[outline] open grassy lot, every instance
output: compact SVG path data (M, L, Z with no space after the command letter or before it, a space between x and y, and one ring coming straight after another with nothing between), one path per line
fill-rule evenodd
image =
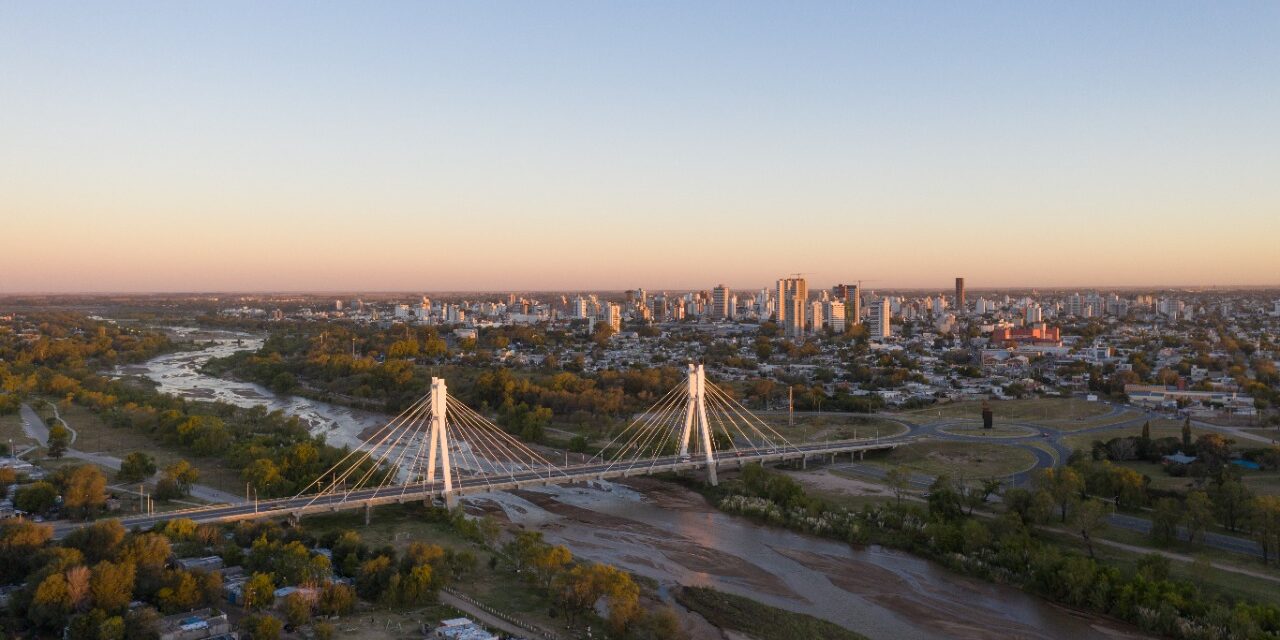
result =
M816 442L836 440L874 438L898 435L906 432L907 428L901 424L878 417L859 414L839 413L807 414L794 416L794 425L788 426L785 414L781 416L772 414L764 417L767 424L792 442Z
M1142 425L1138 424L1133 426L1071 435L1063 438L1062 442L1075 449L1089 450L1095 440L1107 441L1114 438L1132 436L1140 436L1142 431ZM1156 419L1150 421L1151 427L1150 432L1153 439L1168 437L1181 438L1182 423L1174 420L1162 419ZM1193 439L1206 430L1193 428L1192 431Z
M995 425L990 429L986 429L977 423L940 428L939 431L950 434L962 436L996 438L1018 438L1036 435L1037 431L1031 428L1014 425L1005 425L1001 426Z
M32 445L37 444L34 439L28 438L25 434L22 425L22 420L19 412L7 415L0 415L0 443L8 445L11 439L14 447L20 451L28 445Z
M1270 471L1245 471L1241 477L1242 481L1249 489L1257 494L1268 495L1280 495L1280 472Z
M914 472L936 476L946 474L954 479L969 478L1003 477L1025 470L1034 464L1036 458L1032 453L1017 447L993 443L945 442L919 442L899 447L883 457L868 458L868 462L889 466L900 465Z
M995 421L1015 421L1051 424L1065 423L1098 418L1105 415L1111 410L1111 406L1100 402L1090 402L1077 398L1029 398L1013 400L989 400ZM969 418L977 420L981 419L982 401L964 401L933 406L913 412L905 412L905 415L938 418Z
M1272 427L1273 428L1246 428L1241 430L1244 432L1270 439L1274 442L1280 443L1280 429Z
M1095 440L1107 441L1114 438L1131 436L1136 437L1141 435L1143 425L1139 423L1132 426L1073 435L1063 438L1063 443L1075 449L1089 450ZM1181 439L1183 422L1164 418L1150 420L1150 434L1153 439L1168 437ZM1238 439L1232 447L1237 448L1254 448L1265 445L1265 443ZM1217 432L1192 425L1191 434L1193 440L1204 434Z
M768 606L750 599L702 587L682 587L676 593L676 599L680 604L701 615L717 627L741 632L759 640L789 640L797 638L816 640L865 640L865 636L818 618Z
M150 435L138 430L112 427L103 422L97 415L85 408L74 404L69 405L60 403L57 410L77 436L72 448L82 451L103 454L122 459L134 451L142 451L152 456L160 468L180 459L186 459L200 471L199 483L236 494L243 494L243 484L240 479L240 469L231 468L225 461L214 457L198 458L185 454L173 446L153 439ZM52 411L41 401L33 405L42 415ZM108 472L109 481L114 481L114 472Z

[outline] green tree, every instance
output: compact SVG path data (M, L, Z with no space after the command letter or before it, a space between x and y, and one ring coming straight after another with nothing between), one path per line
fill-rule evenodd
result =
M368 600L375 601L379 600L383 592L391 584L391 577L397 574L389 556L381 555L365 561L360 565L356 578L356 588L360 596Z
M125 640L158 640L160 617L156 610L148 606L144 606L129 611L125 619Z
M1077 471L1070 467L1042 469L1035 479L1035 485L1049 494L1060 513L1060 520L1065 524L1070 509L1079 500L1084 488L1083 480Z
M131 452L122 460L121 465L116 477L119 482L138 482L148 479L156 473L157 467L153 458L148 454L141 452Z
M126 531L119 521L113 518L96 522L86 526L75 529L66 535L63 544L80 550L88 562L96 562L115 557L119 547L125 538Z
M71 442L71 435L69 430L65 427L58 423L49 428L49 432L46 445L47 447L47 455L52 458L61 458L65 453L69 447Z
M65 575L59 572L47 576L37 586L28 609L27 614L32 623L49 631L58 630L65 624L72 610L71 596Z
M259 614L244 617L240 625L251 640L279 640L283 627L282 623L276 618L268 614Z
M356 594L353 588L346 584L327 582L321 588L318 600L318 609L321 614L327 616L338 616L345 615L353 611L356 601Z
M284 604L284 611L286 620L291 627L299 627L304 625L311 620L312 608L310 599L301 592L294 592L285 597Z
M271 575L262 573L254 573L243 587L244 606L248 610L259 611L269 607L274 603L274 593L276 588Z
M1253 497L1248 488L1239 479L1227 477L1220 482L1210 486L1209 491L1215 511L1217 517L1228 530L1236 531L1240 525L1247 520Z
M1267 495L1255 497L1251 510L1250 524L1253 537L1262 548L1265 563L1270 563L1270 559L1280 548L1280 496Z
M1107 519L1111 511L1110 506L1102 501L1090 498L1081 502L1073 515L1073 527L1080 535L1086 546L1090 558L1094 558L1093 538L1107 527Z
M249 483L260 493L267 496L274 496L284 489L287 482L275 463L270 458L259 458L250 463L241 473L241 477L245 482Z
M135 581L135 567L129 563L114 563L107 561L103 561L94 566L90 583L90 589L94 604L108 613L124 611L132 600Z
M899 506L910 485L910 472L902 466L895 466L886 473L885 479L887 484L891 489Z
M105 506L107 498L106 491L106 478L94 465L84 464L76 467L71 471L64 488L64 506L70 513L79 515L87 519L99 511Z
M1195 542L1197 536L1202 536L1208 527L1212 525L1214 521L1213 505L1207 493L1203 491L1193 491L1187 495L1184 506L1184 519L1188 533L1188 542Z
M1177 531L1182 519L1182 505L1174 498L1161 498L1155 502L1152 518L1151 538L1156 544L1165 545L1177 540Z
M29 513L40 514L47 512L56 505L58 494L57 488L53 484L43 481L20 486L15 495L14 504L16 508Z
M181 459L165 467L162 478L157 487L157 497L164 499L171 499L189 496L192 486L199 480L199 471L187 461ZM165 488L162 496L161 485Z

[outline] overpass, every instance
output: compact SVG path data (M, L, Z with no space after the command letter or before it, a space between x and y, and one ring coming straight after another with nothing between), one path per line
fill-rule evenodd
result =
M263 518L290 517L364 508L367 520L372 508L379 505L440 500L452 507L459 497L490 492L615 479L672 472L702 471L710 484L717 484L719 468L740 468L749 463L800 462L891 449L916 439L910 436L793 444L725 392L706 380L702 366L689 365L687 381L672 389L613 438L601 451L582 464L557 465L448 394L445 380L433 377L431 392L372 434L367 440L293 497L138 515L119 519L126 528L148 528L171 519L186 518L199 523L223 523ZM55 537L61 537L83 524L63 523L55 525Z

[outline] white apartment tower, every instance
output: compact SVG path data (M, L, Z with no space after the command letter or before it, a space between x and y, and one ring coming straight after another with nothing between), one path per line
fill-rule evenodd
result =
M826 303L825 310L825 323L836 333L844 333L846 325L846 311L844 302L837 300L832 300Z
M1038 303L1028 304L1025 310L1024 324L1029 326L1043 322L1043 312L1042 308Z
M868 326L869 337L873 339L881 339L890 337L892 334L891 323L891 301L887 298L880 298L872 304L870 311L870 316L867 324Z

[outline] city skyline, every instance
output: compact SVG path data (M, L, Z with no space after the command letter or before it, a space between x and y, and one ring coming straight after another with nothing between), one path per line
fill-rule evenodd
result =
M797 12L758 2L664 7L385 4L378 7L128 4L102 9L10 3L0 9L0 102L6 105L0 124L0 216L7 224L0 250L0 292L99 292L557 289L620 290L641 283L669 289L772 282L781 272L804 271L815 282L840 282L860 276L880 287L929 288L960 274L991 287L1280 286L1280 260L1271 241L1280 234L1280 122L1280 7L1269 3L980 7L816 4Z

